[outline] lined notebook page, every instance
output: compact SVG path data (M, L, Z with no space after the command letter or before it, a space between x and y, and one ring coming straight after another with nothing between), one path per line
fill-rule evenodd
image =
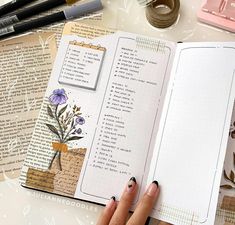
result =
M149 159L153 150L152 143L156 135L153 135L154 126L160 115L162 103L165 94L175 48L174 44L170 42L164 42L157 40L120 32L116 34L117 39L109 40L105 37L95 41L107 49L100 77L101 79L96 91L100 94L101 101L97 101L97 92L94 96L94 101L90 98L86 104L96 102L97 106L92 112L97 122L92 124L92 128L96 128L94 132L89 131L92 135L90 140L86 143L89 152L85 161L81 177L77 186L75 197L98 202L105 203L114 193L117 200L119 200L124 186L129 179L134 175L138 181L139 187L145 188L145 183L147 178L150 161ZM137 198L141 195L138 193ZM106 45L110 42L110 46Z
M155 213L159 218L172 223L193 225L200 223L207 224L211 224L216 208L216 197L218 193L221 174L226 147L230 121L234 98L234 87L235 65L234 60L227 60L235 58L235 44L229 47L228 44L223 45L213 44L199 44L180 44L176 56L166 99L161 120L161 124L156 143L150 172L149 181L158 180L161 185L161 197L159 203L155 209Z

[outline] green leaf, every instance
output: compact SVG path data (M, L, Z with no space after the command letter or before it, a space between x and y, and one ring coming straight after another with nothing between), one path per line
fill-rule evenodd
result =
M231 133L231 136L234 140L235 138L235 131L234 129Z
M225 179L230 180L226 173L225 169L224 171L224 177Z
M69 138L65 141L67 142L68 141L73 141L82 139L83 137L74 136Z
M74 119L72 119L71 128L74 126Z
M231 181L234 181L234 173L231 169L230 176Z
M233 153L233 162L235 168L235 153Z
M57 130L54 126L50 124L46 124L47 127L55 134L60 138L59 132Z
M230 185L222 185L219 187L226 189L232 189L234 188Z
M66 110L68 105L65 106L59 111L58 116L59 118Z
M47 112L48 114L51 118L55 118L54 117L52 110L49 106L48 104L47 108Z

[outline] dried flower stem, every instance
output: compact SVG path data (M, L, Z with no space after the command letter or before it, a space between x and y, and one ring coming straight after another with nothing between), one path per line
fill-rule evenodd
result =
M61 141L63 144L63 136L64 136L62 127L61 126L58 115L57 114L58 109L58 105L56 105L55 113L55 117L57 122L58 123L61 135Z

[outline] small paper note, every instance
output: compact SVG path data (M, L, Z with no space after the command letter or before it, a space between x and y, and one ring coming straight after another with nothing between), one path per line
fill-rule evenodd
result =
M59 82L88 89L92 89L95 90L97 83L105 52L106 49L100 46L90 45L92 44L86 44L82 42L70 42L67 49L63 62L63 66L62 66L59 78Z

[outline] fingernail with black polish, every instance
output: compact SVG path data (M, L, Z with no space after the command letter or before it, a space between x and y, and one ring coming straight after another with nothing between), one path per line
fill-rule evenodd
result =
M113 207L116 200L117 199L113 196L112 196L106 206L106 208L112 208Z
M154 180L156 181L151 182L155 184L156 184L157 187L159 187L159 185L158 181Z
M146 192L146 194L152 197L155 197L158 191L158 189L159 185L157 181L153 181L149 186Z
M135 188L137 181L136 183L136 178L135 177L131 177L127 185L127 192L132 192Z

